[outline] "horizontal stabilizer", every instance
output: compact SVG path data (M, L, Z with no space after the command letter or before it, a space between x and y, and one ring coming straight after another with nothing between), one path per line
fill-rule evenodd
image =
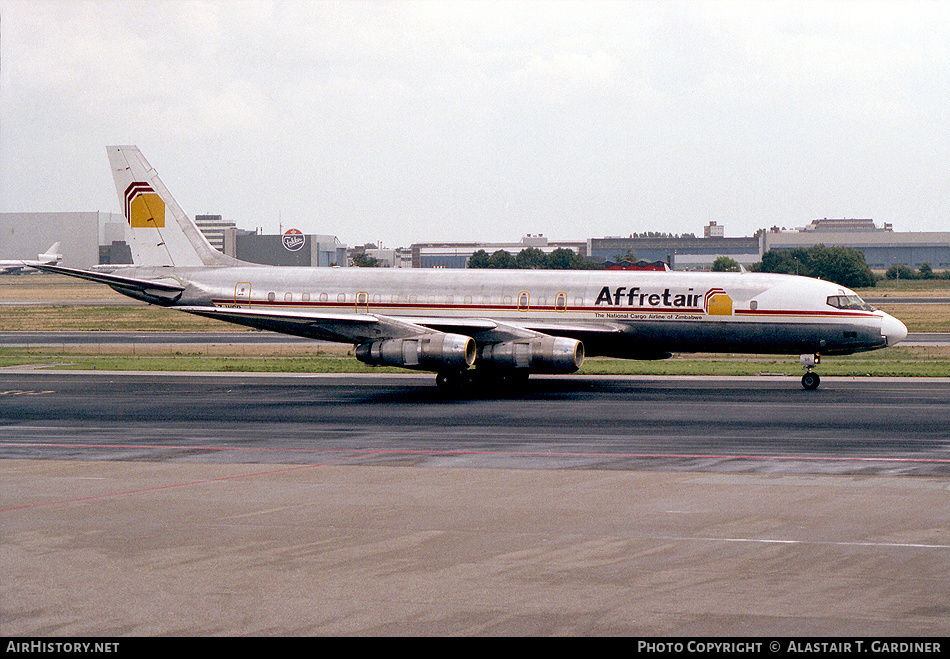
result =
M184 286L178 283L165 282L139 279L48 264L37 263L32 266L44 271L66 275L108 285L117 291L135 298L158 304L170 304L179 298L184 290Z

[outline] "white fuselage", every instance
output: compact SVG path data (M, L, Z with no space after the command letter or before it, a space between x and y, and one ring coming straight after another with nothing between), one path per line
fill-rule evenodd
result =
M325 314L374 314L427 324L425 320L487 318L555 335L582 336L590 353L617 354L692 351L767 352L790 354L811 351L830 354L876 349L900 339L900 322L873 308L843 308L829 304L829 299L856 294L833 283L798 276L752 273L701 273L622 271L480 270L419 270L347 268L281 268L244 266L214 268L140 269L129 275L152 279L166 271L170 280L187 285L176 305L211 305L222 307L304 311ZM604 336L604 327L616 330Z

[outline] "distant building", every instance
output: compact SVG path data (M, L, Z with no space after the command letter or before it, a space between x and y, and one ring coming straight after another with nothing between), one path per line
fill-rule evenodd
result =
M351 263L354 257L361 255L371 258L376 259L377 267L390 268L412 268L412 252L411 248L379 248L372 244L353 247L348 250Z
M641 260L649 262L663 261L675 270L709 270L716 259L721 256L727 256L745 267L761 261L761 248L760 239L756 237L744 238L708 237L630 236L625 238L617 237L592 238L588 240L588 254L597 261ZM707 229L713 228L722 229L712 224Z
M710 221L708 225L704 229L704 238L711 238L724 237L724 226L719 225L714 221Z
M197 227L213 247L220 252L224 253L225 245L225 232L230 229L234 229L236 225L233 221L224 221L221 215L195 215L194 220Z
M667 263L660 261L650 263L643 261L631 262L633 261L624 260L619 262L608 261L604 264L606 270L644 271L668 271L671 269Z
M347 266L346 247L335 235L308 235L292 229L280 235L263 235L256 232L231 227L224 231L224 254L241 260L260 264L280 266L321 267Z
M582 256L587 256L587 243L582 241L564 242L552 242L541 234L524 236L518 243L479 243L475 242L455 243L418 243L411 246L412 268L466 268L469 259L476 251L483 250L490 255L496 251L506 251L515 256L525 248L535 248L549 254L560 248L570 249Z
M936 270L950 270L950 232L894 232L891 223L878 228L872 220L833 220L823 219L813 221L808 227L792 230L784 230L774 227L764 234L764 250L807 248L817 245L851 247L862 252L869 267L875 270L885 270L894 265L906 265L917 270L923 263L928 263Z
M822 218L814 220L807 226L800 230L806 232L811 231L849 233L867 231L892 231L892 225L886 223L882 228L878 228L872 219L853 219L849 218L837 219Z
M126 265L133 264L131 246L124 241L112 241L109 245L99 245L99 256L98 265Z

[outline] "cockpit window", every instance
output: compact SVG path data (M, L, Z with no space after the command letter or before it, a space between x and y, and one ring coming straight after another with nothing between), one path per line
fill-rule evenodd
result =
M864 301L858 295L836 295L827 297L827 304L838 309L849 310L875 311L875 308Z

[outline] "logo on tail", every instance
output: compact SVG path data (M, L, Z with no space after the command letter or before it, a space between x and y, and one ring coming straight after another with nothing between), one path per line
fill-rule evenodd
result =
M133 182L127 189L125 193L125 215L132 228L165 228L165 203L149 184L142 182Z

